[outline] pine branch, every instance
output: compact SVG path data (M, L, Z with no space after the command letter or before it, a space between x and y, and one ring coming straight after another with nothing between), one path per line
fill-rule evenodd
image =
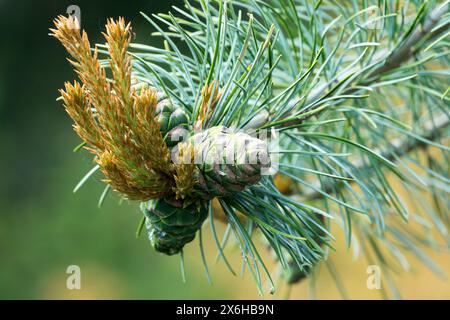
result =
M432 11L427 17L422 25L418 25L403 44L390 53L388 49L382 50L376 54L375 60L379 61L373 65L381 65L370 73L367 78L355 78L356 82L348 85L359 86L369 86L375 83L385 74L399 67L411 59L414 55L418 54L423 47L415 48L414 46L427 38L434 38L447 31L446 24L431 32L438 24L448 11L448 1ZM340 83L346 79L349 75L358 73L360 70L357 66L340 74L334 81L320 85L317 88L313 89L306 99L305 105L311 104L319 99L326 94L327 90ZM319 112L311 112L311 110L306 110L304 113L308 112L308 115L304 116L300 115L298 119L281 124L278 128L284 128L294 126L302 123L307 119L313 116L317 116ZM351 89L346 92L350 94L355 93L355 89ZM295 100L294 104L298 103Z
M393 161L413 151L425 148L430 145L425 141L435 141L441 137L442 131L449 127L450 123L450 118L445 114L442 115L425 123L424 128L425 128L420 136L424 139L422 140L418 140L413 138L399 139L395 139L388 144L391 146L381 150L379 149L374 151L389 161ZM318 191L311 189L305 190L301 193L302 197L310 201L320 199L324 197L323 193L319 193ZM332 183L322 186L321 191L327 193L331 193L345 186L342 181L336 180ZM367 172L370 168L362 159L358 159L354 164L355 171Z
M448 11L448 0L446 3L432 11L428 16L422 25L420 25L413 31L411 35L404 43L401 47L396 50L386 59L386 63L376 69L370 74L369 79L376 79L380 76L400 66L420 51L421 48L414 49L415 45L428 37L432 38L437 36L443 32L447 31L446 24L434 32L432 30L441 20ZM374 80L370 80L368 81L373 82Z
M374 262L390 269L389 256L399 257L403 248L412 251L425 265L432 265L416 244L431 244L418 232L397 226L386 218L395 212L403 219L416 215L406 208L394 185L386 177L393 172L413 194L424 191L416 182L426 183L437 202L444 201L448 191L448 154L442 152L443 162L426 167L408 153L434 145L446 152L448 148L439 144L442 133L449 125L445 82L440 77L448 75L448 59L445 54L448 1L433 9L438 1L412 2L417 14L408 4L395 6L377 4L383 14L375 19L383 22L384 28L369 30L371 1L322 4L299 0L243 0L238 3L227 1L200 1L197 7L186 1L184 9L173 8L178 14L143 15L164 39L164 49L141 44L129 45L133 52L128 55L121 48L128 47L129 33L110 22L108 46L98 46L106 60L99 60L88 51L87 35L53 32L80 62L74 66L87 74L81 79L89 94L78 94L65 100L76 123L92 117L90 105L95 107L100 126L116 134L104 138L107 144L98 161L108 179L116 181L114 188L134 199L158 198L142 206L155 249L173 255L194 238L205 218L211 197L218 196L230 227L235 234L243 259L261 291L263 273L270 280L270 275L252 239L255 226L263 234L281 265L306 273L325 258L333 237L328 225L333 217L342 228L349 246L354 237L361 235L362 253L376 253ZM203 139L204 149L211 157L218 141L245 141L228 129L235 128L280 128L280 160L270 159L282 168L278 172L315 191L299 194L306 199L294 199L281 193L270 178L260 178L260 164L242 166L236 163L210 166L176 165L168 160L158 163L173 145L169 138L182 128L194 133L197 128L206 129L206 135L192 135ZM449 234L439 219L446 216L421 199L419 204L445 237ZM405 165L399 169L394 162L404 165L402 157L419 166L427 173L415 172ZM92 95L90 88L104 83L103 89L94 101L83 101ZM399 119L407 119L424 126L413 131ZM79 134L88 138L98 133L80 129ZM106 80L105 68L111 68L113 79ZM137 87L153 88L138 96ZM197 195L200 201L190 202L191 193ZM370 218L363 221L354 213L361 213ZM159 140L159 151L149 139ZM73 39L85 46L72 46ZM310 206L308 200L322 199ZM389 232L397 241L384 237ZM426 114L430 122L419 121ZM304 120L320 115L320 120ZM416 55L425 56L412 62ZM247 218L241 221L239 212ZM148 176L154 171L157 177Z

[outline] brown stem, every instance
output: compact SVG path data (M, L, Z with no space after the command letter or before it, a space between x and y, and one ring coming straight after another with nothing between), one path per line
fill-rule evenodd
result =
M374 70L360 82L356 82L355 85L359 85L368 86L378 81L381 76L399 67L420 51L421 48L414 48L416 44L428 37L433 38L448 30L446 25L439 28L431 32L448 10L448 2L432 11L427 17L423 24L417 26L411 34L401 46L395 50L389 55L389 50L384 50L377 54L380 66ZM349 74L358 72L359 68L354 68L343 73L332 82L320 85L310 93L306 100L305 104L307 105L317 100L326 93L330 87L339 83L346 78ZM300 124L310 117L303 117L300 114L300 119L289 121L277 127L284 128L295 125ZM381 64L383 60L385 63Z
M413 56L416 51L414 50L414 46L428 36L435 36L439 34L439 32L447 31L447 28L440 28L431 34L432 29L433 29L448 10L448 5L447 3L433 10L422 25L417 26L416 28L402 46L393 52L391 56L388 57L385 64L375 70L370 74L369 78L375 78L398 67Z

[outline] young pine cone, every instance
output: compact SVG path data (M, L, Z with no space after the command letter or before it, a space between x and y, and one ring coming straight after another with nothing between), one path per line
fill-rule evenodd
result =
M196 184L194 188L195 192L201 197L205 199L210 199L216 197L224 197L243 190L246 186L257 183L261 178L262 169L270 167L270 161L267 143L242 132L235 132L223 126L218 126L206 130L191 137L194 143L195 149L195 161L198 170L195 171L195 176Z
M170 148L176 145L179 141L178 137L182 137L183 131L184 130L188 129L189 123L189 117L183 108L175 106L170 99L166 95L163 91L158 91L157 96L157 104L155 112L160 126L160 130L163 138L168 147Z
M170 255L172 255L180 252L184 245L192 241L195 237L196 232L198 231L207 217L208 211L205 206L199 207L193 204L183 209L183 202L178 200L161 198L163 199L152 200L141 204L141 209L146 218L146 225L150 241L155 250Z

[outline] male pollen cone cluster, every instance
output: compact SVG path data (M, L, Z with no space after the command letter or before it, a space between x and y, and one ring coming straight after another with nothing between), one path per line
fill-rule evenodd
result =
M190 194L194 185L194 163L172 163L170 152L160 132L160 127L155 112L158 101L157 92L154 88L146 87L136 90L132 88L132 67L131 58L127 51L131 38L131 27L121 17L117 20L109 19L106 25L106 33L103 34L107 42L112 81L107 80L105 69L101 66L96 47L92 52L87 33L80 31L79 21L71 17L58 16L54 21L55 29L51 29L51 34L61 42L71 57L70 61L81 81L65 82L65 88L60 91L67 112L74 121L74 129L86 144L85 148L95 155L95 159L111 187L129 199L143 201L159 198L173 194L177 198L181 199ZM180 143L178 147L182 155L193 147L187 143Z

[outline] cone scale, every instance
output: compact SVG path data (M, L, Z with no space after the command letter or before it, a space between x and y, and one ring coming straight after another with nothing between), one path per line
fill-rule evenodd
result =
M242 132L235 132L223 126L218 126L209 129L195 135L190 139L194 142L195 149L197 169L195 178L197 182L195 189L196 193L201 197L205 199L211 199L215 197L226 197L243 190L249 185L257 183L261 178L262 169L270 167L270 160L268 156L268 148L265 142Z
M157 91L157 103L155 112L160 126L160 130L164 140L168 147L170 148L174 146L179 142L177 138L182 134L184 130L188 129L189 125L189 117L183 108L177 106L172 103L171 99L167 97L165 93L161 91Z

